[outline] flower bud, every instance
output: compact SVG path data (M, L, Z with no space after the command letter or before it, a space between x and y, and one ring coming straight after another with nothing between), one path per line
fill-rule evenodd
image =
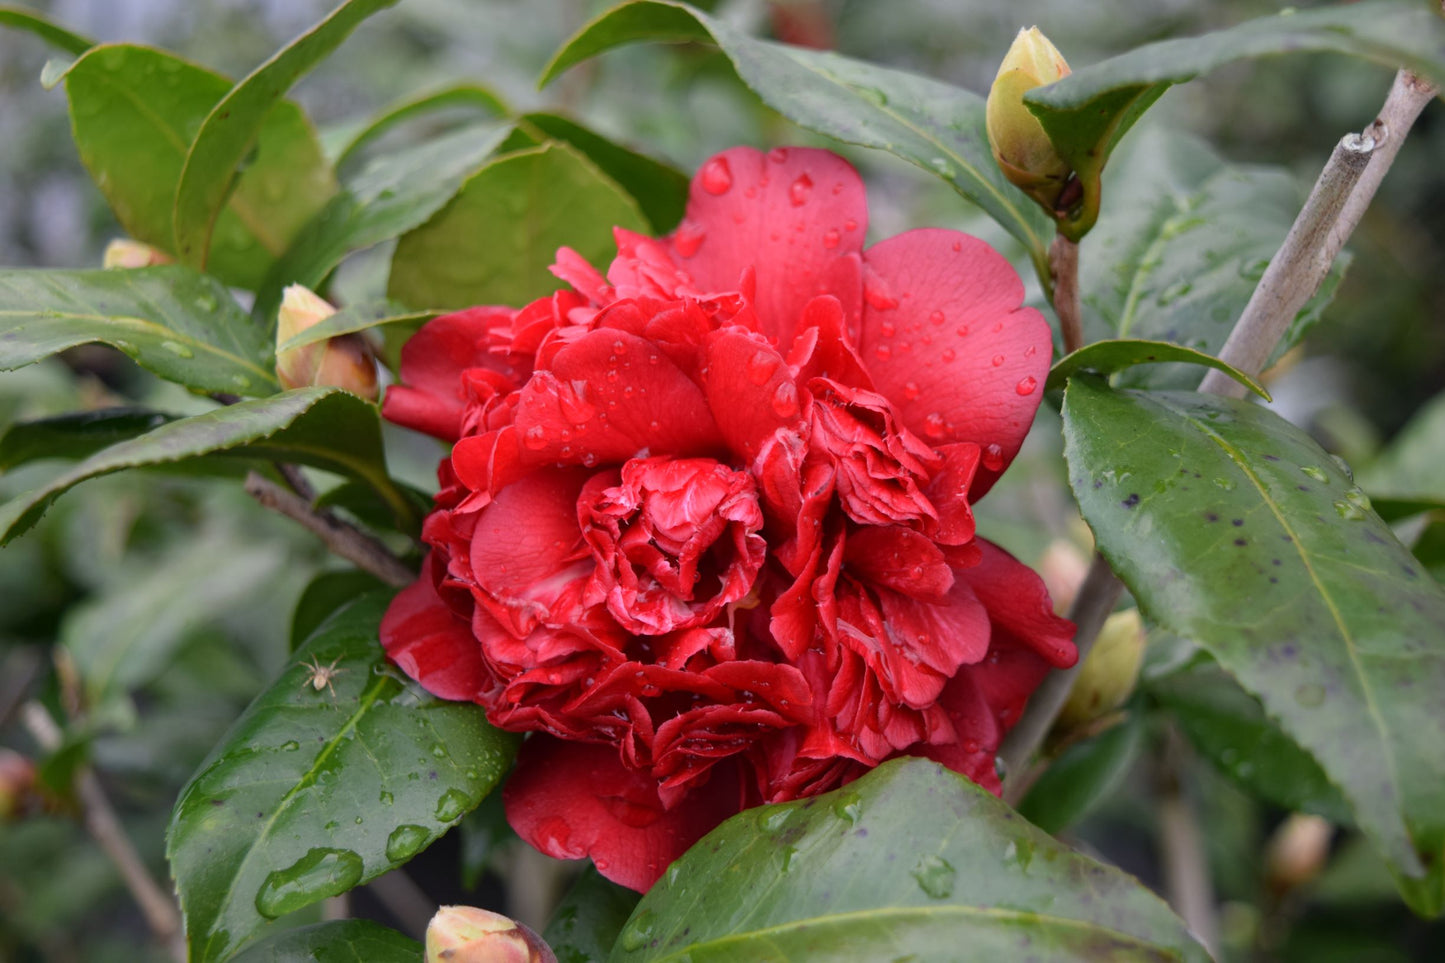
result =
M172 259L168 254L147 244L130 239L119 238L111 241L104 250L102 265L105 269L127 269L142 268L171 263Z
M1062 731L1075 729L1112 711L1124 702L1133 691L1140 669L1146 637L1141 618L1137 610L1132 609L1110 615L1101 630L1093 648L1085 659L1056 725Z
M277 375L283 386L288 389L313 385L324 385L342 388L369 400L376 400L378 393L375 357L370 346L359 333L346 334L285 351L279 350L286 342L336 312L336 308L305 287L293 284L284 289L277 330Z
M1318 816L1294 812L1278 828L1268 844L1265 857L1267 882L1278 891L1289 891L1314 880L1325 866L1335 828L1326 820Z
M1038 119L1023 102L1024 94L1037 87L1050 84L1069 74L1070 70L1062 55L1036 26L1019 32L1004 59L988 95L986 106L986 128L993 155L1007 179L1053 213L1072 172L1069 164L1060 157Z
M35 790L36 768L30 760L10 749L0 748L0 823L7 822L26 810Z
M425 963L558 963L550 948L537 934L527 927L502 915L470 906L442 906L428 924L425 940Z

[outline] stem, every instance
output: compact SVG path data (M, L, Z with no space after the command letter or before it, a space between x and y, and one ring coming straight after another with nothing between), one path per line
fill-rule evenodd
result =
M1058 233L1049 249L1049 271L1053 281L1053 303L1060 322L1064 353L1069 354L1083 347L1084 342L1078 272L1079 251L1077 243Z
M150 929L158 941L166 945L176 959L183 961L186 955L180 942L181 920L174 899L155 882L128 837L93 770L86 764L76 769L74 787L85 827L116 867L125 886L140 907ZM47 751L55 751L62 744L62 735L57 725L43 706L31 700L21 708L22 721L37 743Z
M437 903L408 876L403 869L397 868L368 883L367 889L395 918L403 931L419 940L424 939L429 922L438 910Z
M1159 843L1168 901L1199 941L1214 956L1218 946L1218 921L1210 871L1202 833L1193 804L1183 790L1181 779L1188 750L1178 733L1170 729L1158 758L1159 770L1158 797Z
M1003 798L1011 805L1017 805L1033 780L1025 777L1027 764L1043 741L1067 699L1077 676L1103 625L1112 611L1123 587L1101 555L1095 554L1091 566L1067 616L1076 624L1075 644L1078 651L1078 660L1072 668L1052 671L1034 692L1020 720L1008 733L1000 746L997 756L1003 762L1005 783Z
M322 539L331 552L347 560L392 586L405 587L415 580L417 575L380 542L338 518L329 511L313 509L309 501L281 487L253 471L248 474L244 485L246 492L263 505L293 519Z

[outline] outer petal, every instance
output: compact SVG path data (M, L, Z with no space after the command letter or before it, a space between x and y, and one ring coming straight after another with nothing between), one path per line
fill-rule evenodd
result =
M508 327L514 314L513 309L498 307L475 307L431 320L408 340L401 352L401 384L389 387L383 405L383 414L388 420L453 442L459 437L467 397L461 373L468 368L485 368L514 380L526 373L516 370L506 359L489 352L493 332Z
M625 769L613 747L566 742L535 734L523 744L517 766L503 790L507 819L522 838L550 857L565 859L591 857L600 873L617 883L644 892L659 878L668 865L716 825L742 808L737 775L729 766L714 766L709 782L666 811L658 797L656 779Z
M687 217L672 238L673 260L689 274L697 291L737 290L745 268L756 267L756 306L763 332L787 349L804 306L816 294L836 294L846 310L858 303L857 257L867 226L866 197L862 181L851 165L830 151L802 148L777 149L765 155L749 147L736 147L715 156L703 165L691 186Z
M1075 626L1071 622L1055 615L1046 587L1039 575L996 545L978 538L976 544L982 552L978 566L954 571L958 580L971 588L987 610L996 631L1001 629L1057 668L1069 668L1078 659L1073 640Z
M756 458L765 441L781 428L795 428L802 423L804 401L787 365L780 354L756 335L738 330L725 330L712 335L707 344L704 386L715 420L730 449L748 463Z
M456 614L440 597L436 588L436 578L441 575L440 554L435 550L427 556L421 576L393 599L381 623L380 639L389 657L428 691L443 699L475 701L487 684L488 676L481 655L480 645L471 633L469 621Z
M971 501L981 497L1017 453L1039 405L1051 358L1052 342L1049 327L1039 312L1022 306L1023 283L1004 257L976 238L950 230L925 229L906 232L875 245L864 252L865 296L860 351L878 390L897 405L907 426L935 446L951 442L975 442L982 450L981 464L970 490Z

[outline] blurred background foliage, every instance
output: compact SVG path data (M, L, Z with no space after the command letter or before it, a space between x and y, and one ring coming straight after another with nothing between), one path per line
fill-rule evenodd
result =
M93 763L144 856L161 878L165 817L180 786L253 695L288 663L291 610L315 574L339 567L302 531L255 506L234 483L136 472L88 483L57 505L37 529L0 553L0 744L42 756L16 719L18 702L39 694L55 716L69 718L65 749L41 770L60 798L77 759ZM1151 642L1142 686L1127 706L1138 737L1093 740L1069 750L1092 781L1091 814L1065 831L1065 838L1159 885L1155 832L1159 779L1172 778L1198 803L1220 900L1224 958L1376 961L1426 959L1445 932L1406 913L1383 869L1348 829L1314 837L1314 865L1298 879L1283 879L1275 846L1298 829L1286 806L1257 776L1276 759L1171 742L1174 763L1160 772L1161 712L1180 686L1152 686L1198 658L1186 643ZM557 107L618 141L691 171L711 153L734 144L819 143L761 105L715 51L634 46L583 65L540 93L534 80L554 49L610 0L409 0L370 20L294 92L325 135L408 95L468 79L491 87L515 108ZM1445 385L1445 287L1445 179L1439 176L1445 125L1436 107L1423 115L1352 244L1356 259L1321 325L1271 376L1276 409L1360 467ZM700 4L758 34L816 41L853 56L985 91L1014 32L1038 23L1078 66L1155 39L1204 32L1284 8L1267 0L1110 0L1085 5L1067 0L835 0L781 3L741 0ZM1231 162L1283 164L1307 187L1341 133L1367 125L1390 83L1390 71L1337 56L1249 60L1169 92L1150 120L1200 136ZM49 52L31 35L0 32L0 265L88 268L120 229L79 163L69 135L64 95L37 82ZM115 875L61 801L0 829L0 960L134 960L150 958L144 926ZM85 36L155 45L238 77L330 10L331 0L54 0L35 9ZM1068 566L1086 548L1061 473L1057 416L1045 408L1027 451L980 513L981 529L1033 564ZM103 348L86 348L0 378L0 424L78 409L133 403L183 413L207 407ZM1007 237L939 181L880 153L847 151L869 182L873 239L925 224L968 229L1017 254ZM527 901L485 872L507 848L494 807L486 807L410 868L432 899L483 903L509 897L514 914ZM429 490L438 447L394 432L387 441L393 474ZM77 691L65 667L75 653L119 666L108 685ZM0 475L0 499L34 487L60 470L60 462L40 462ZM365 255L338 284L379 292L384 257Z

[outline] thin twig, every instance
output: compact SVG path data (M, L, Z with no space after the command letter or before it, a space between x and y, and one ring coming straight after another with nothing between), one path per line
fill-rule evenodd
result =
M1027 764L1043 741L1067 699L1077 676L1103 625L1112 611L1123 587L1101 555L1095 554L1087 575L1067 616L1076 624L1075 645L1078 651L1078 661L1070 669L1052 671L1034 692L1021 719L1007 734L997 753L1005 772L1004 800L1016 806L1033 780L1024 778Z
M1158 808L1160 857L1165 878L1165 892L1169 903L1184 921L1198 941L1213 955L1218 947L1218 921L1208 860L1202 833L1193 803L1184 791L1181 778L1189 754L1187 746L1177 732L1170 728L1158 757Z
M316 498L316 492L298 465L275 461L274 466L282 478L296 495L308 502L314 502Z
M428 924L439 908L437 904L403 869L397 868L379 877L368 884L367 889L381 903L400 925L401 930L419 940L424 938Z
M415 582L416 574L381 543L338 518L329 511L314 509L309 501L252 471L248 474L244 485L246 492L263 505L296 521L322 539L331 552L347 560L392 586L403 587Z
M1078 244L1058 233L1054 239L1049 251L1049 262L1050 274L1053 280L1053 304L1059 318L1064 351L1066 355L1083 347L1084 342L1078 268L1079 253Z
M89 766L81 765L74 774L74 787L85 827L116 867L125 886L140 907L152 933L179 960L185 960L184 948L180 942L181 922L178 909L172 897L155 882L128 837L95 774ZM45 708L32 700L21 708L22 722L39 745L47 751L56 751L63 741L62 733Z

